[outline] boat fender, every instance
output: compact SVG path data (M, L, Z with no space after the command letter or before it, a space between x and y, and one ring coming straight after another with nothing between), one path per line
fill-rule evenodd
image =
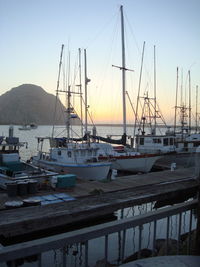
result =
M58 180L57 176L52 176L50 180L50 183L52 188L56 188L56 187Z
M174 162L175 163L171 163L171 171L174 171L176 168L176 163Z

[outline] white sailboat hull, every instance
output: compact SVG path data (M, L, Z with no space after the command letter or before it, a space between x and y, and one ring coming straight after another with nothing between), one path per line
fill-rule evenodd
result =
M44 160L39 160L33 159L33 164L37 165L36 166L63 174L63 173L70 174L68 173L75 174L78 178L86 180L102 180L107 178L109 170L110 170L111 163L107 162L100 162L81 164L67 164L55 162Z
M146 157L135 157L117 158L113 159L112 163L111 168L114 169L122 171L138 172L142 172L146 173L150 171L155 163L160 157L161 156L148 156Z

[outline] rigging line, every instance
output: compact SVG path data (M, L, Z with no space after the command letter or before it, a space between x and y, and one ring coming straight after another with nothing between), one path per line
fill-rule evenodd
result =
M95 36L88 41L88 46L86 43L85 47L86 51L89 47L90 45L91 47L91 43L92 44L97 40L100 35L102 35L102 34L108 27L117 15L116 16L116 11L113 16L110 18L109 19L104 25L101 30L99 30L98 34L97 32Z
M118 31L119 25L118 27L119 22L117 20L114 27L114 34L112 36L111 41L111 45L109 49L108 54L110 56L106 56L106 62L107 60L106 66L107 67L103 68L103 71L104 75L100 74L100 78L97 79L102 81L102 82L100 86L100 89L104 86L102 85L105 80L106 71L107 71L109 65L109 69L111 64L110 61L111 63L111 59L113 56L113 50L115 49L113 49L115 42L116 44L116 38L118 32L119 34L119 29ZM102 80L102 76L104 77Z
M65 127L61 132L56 135L55 138L60 136L62 133L66 131Z
M112 63L112 59L114 54L114 45L116 44L117 36L119 36L119 20L118 18L115 22L113 34L111 36L109 44L112 44L107 48L109 48L106 56L104 57L106 58L105 63L103 69L99 74L98 78L96 79L98 80L100 85L98 87L98 95L97 99L99 100L97 104L101 104L102 94L103 89L105 86L106 77L110 77L110 81L114 81L109 73L110 70L112 70L111 66L113 62Z
M74 75L72 85L74 88L76 84L76 79L78 75L79 70L78 67L78 51L76 57L76 58L74 66L74 70L73 73L74 73L73 77Z
M141 55L141 50L136 38L135 33L134 35L133 29L129 21L127 15L126 17L126 12L125 14L125 18L127 22L128 27L129 25L130 31L131 33L135 42L138 53L138 55ZM149 72L145 63L144 61L144 68L145 72L147 75L149 81L152 87L153 82L152 84L152 82L150 72Z

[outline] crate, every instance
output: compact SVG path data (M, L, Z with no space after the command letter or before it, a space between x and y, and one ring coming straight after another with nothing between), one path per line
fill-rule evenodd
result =
M57 178L57 183L56 187L59 188L63 188L74 187L76 184L76 175L72 174L66 174L64 175L58 175Z

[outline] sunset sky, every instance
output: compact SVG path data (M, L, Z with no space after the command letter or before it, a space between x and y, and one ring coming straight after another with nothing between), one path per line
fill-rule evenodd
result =
M173 123L176 81L176 68L179 67L179 85L184 95L183 100L188 99L188 70L191 71L192 105L195 106L195 98L196 86L200 86L200 0L194 0L72 0L0 0L0 55L1 60L0 67L0 95L13 88L25 83L29 83L38 85L51 94L55 94L58 72L58 68L61 45L65 45L64 61L67 67L67 56L70 52L70 85L77 84L78 80L74 81L77 74L77 68L78 48L87 49L88 76L91 80L88 87L88 99L89 109L95 122L119 123L122 121L121 78L120 70L112 67L112 64L121 66L120 19L119 5L124 6L125 35L126 45L126 67L135 71L127 73L127 90L134 106L136 105L143 42L145 41L144 63L141 87L141 95L144 95L144 91L148 91L149 96L153 96L153 88L154 44L156 48L157 100L164 116L168 123ZM127 114L129 123L133 122L133 113L127 99Z

